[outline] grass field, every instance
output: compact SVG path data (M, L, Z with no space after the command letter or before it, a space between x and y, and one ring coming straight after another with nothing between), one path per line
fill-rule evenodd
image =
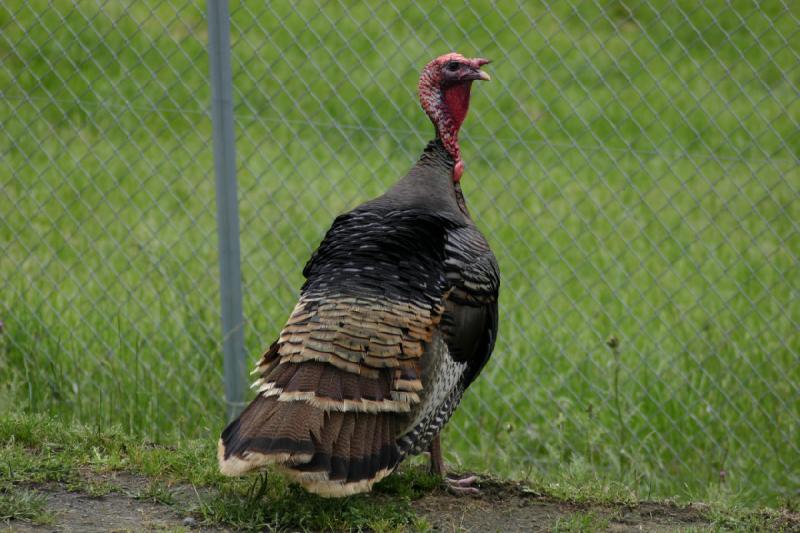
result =
M380 193L412 164L431 131L414 95L417 72L432 56L451 49L492 58L492 82L476 87L462 142L467 171L463 183L472 211L497 253L503 273L501 331L495 356L446 431L446 455L449 461L518 478L583 480L588 484L623 484L639 498L669 497L796 505L800 483L800 228L799 5L779 2L651 2L628 7L622 2L529 3L477 2L459 11L384 4L377 8L333 3L298 12L287 6L233 5L234 74L247 350L253 362L278 332L297 296L303 264L336 214ZM56 3L9 1L0 4L0 151L3 155L0 203L0 410L44 411L102 427L113 422L165 443L182 436L213 438L225 423L219 326L214 186L204 5L150 2Z

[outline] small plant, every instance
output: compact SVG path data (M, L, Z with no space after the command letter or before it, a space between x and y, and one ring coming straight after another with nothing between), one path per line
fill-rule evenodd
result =
M152 480L148 486L134 495L136 499L148 501L165 505L174 505L176 502L173 494L167 485L162 482L157 480Z
M373 489L377 492L392 495L399 496L410 499L417 499L440 487L442 481L439 477L429 473L426 467L420 466L407 467L402 468L392 475L379 482Z
M553 526L553 533L585 533L605 531L608 530L609 524L608 518L601 516L594 512L590 511L585 513L579 512L565 518L559 518Z
M112 483L107 481L86 480L76 479L66 484L66 489L71 492L79 492L94 498L101 498L111 493L119 491L119 487Z
M7 522L13 520L21 520L30 522L40 525L45 525L52 524L54 519L53 515L45 510L45 497L37 491L7 485L0 488L0 522Z

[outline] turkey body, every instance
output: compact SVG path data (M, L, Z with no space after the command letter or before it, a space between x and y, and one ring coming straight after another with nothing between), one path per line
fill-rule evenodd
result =
M465 391L484 366L494 347L497 331L498 264L486 240L469 216L458 182L453 180L454 159L438 138L430 143L410 172L383 195L337 217L305 267L300 298L279 337L264 354L258 366L257 397L222 433L218 453L222 473L236 475L273 463L308 490L324 496L342 496L369 490L375 482L392 472L405 457L426 450L454 412Z

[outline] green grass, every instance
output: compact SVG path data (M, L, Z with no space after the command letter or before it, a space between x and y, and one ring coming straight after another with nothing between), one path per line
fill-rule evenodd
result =
M586 533L603 531L607 531L609 526L609 519L599 516L595 513L590 511L585 513L579 512L565 518L557 520L553 527L553 533Z
M226 478L217 471L214 445L207 440L182 439L173 445L160 445L132 435L115 425L102 430L79 424L66 424L52 416L32 414L1 414L0 419L0 523L23 520L39 524L54 524L55 518L38 489L64 490L99 498L122 491L131 498L171 507L180 516L192 516L197 526L226 526L240 530L363 531L390 532L431 530L431 525L411 507L412 501L433 495L427 506L440 504L444 511L459 503L455 498L447 498L438 479L417 466L403 468L376 485L371 494L329 500L308 493L272 471L243 478ZM638 506L630 488L619 485L609 488L571 471L548 484L513 485L483 476L481 484L485 499L479 501L469 498L461 500L465 506L484 506L502 497L527 506L519 495L527 493L537 497L530 501L531 517L547 518L549 513L564 514L553 523L553 531L605 531L611 520ZM719 531L788 531L797 524L796 509L745 509L734 502L716 499L704 507L681 509L665 501L658 509L665 513L692 513L694 519ZM130 489L131 484L145 483L139 489ZM127 474L129 481L124 481L120 474ZM551 505L546 512L540 505Z
M13 490L4 487L0 489L0 524L4 522L7 523L13 520L31 522L38 525L47 525L52 524L54 517L45 510L45 506L44 497L35 490L31 490L16 488Z
M151 481L149 485L135 494L135 498L142 500L165 505L174 505L176 502L173 494L169 487L161 481L155 480L156 481Z
M569 478L613 493L622 485L636 498L723 499L744 504L796 504L800 469L799 334L800 166L797 5L778 2L679 2L679 9L655 0L630 7L620 2L512 6L479 1L460 11L406 5L354 6L343 16L337 6L324 6L305 16L284 5L233 7L234 73L247 349L251 362L273 340L298 295L302 265L335 215L383 191L410 166L431 131L412 94L420 65L448 48L493 58L492 82L476 87L462 142L468 168L463 182L473 214L498 255L503 275L500 335L495 356L446 430L445 448L449 461L549 486ZM0 411L46 412L83 421L98 429L117 423L129 431L167 444L182 435L214 441L225 420L219 335L215 209L205 25L202 7L152 2L68 5L12 1L0 5L0 152L3 156L0 203ZM60 466L43 462L44 474L58 474Z
M98 498L118 490L109 483L86 481L86 471L102 474L113 472L127 472L149 478L148 484L130 496L144 501L173 506L196 517L201 525L225 525L244 530L261 530L265 528L311 531L378 531L425 530L428 525L411 510L410 502L437 488L440 480L416 469L408 469L387 479L375 488L376 495L356 496L340 499L326 499L307 493L274 473L235 479L223 477L217 470L214 444L206 440L182 441L177 446L160 446L132 436L114 427L99 431L82 425L66 425L52 417L33 415L0 416L0 520L24 519L46 524L51 517L44 510L42 497L26 486L57 481L68 489ZM190 484L194 489L196 501L187 503L176 498L171 487L177 484Z

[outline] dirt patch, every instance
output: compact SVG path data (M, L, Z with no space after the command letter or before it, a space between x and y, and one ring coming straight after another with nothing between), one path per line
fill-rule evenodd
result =
M616 532L669 531L686 528L703 528L711 525L705 513L696 507L683 507L667 504L643 503L633 506L577 504L559 501L530 492L525 488L511 483L484 488L481 497L457 498L447 495L430 495L413 503L416 511L425 516L436 529L444 531L471 531L480 532L503 531L547 532L555 530L572 531L612 531Z
M197 527L195 518L179 509L191 509L196 503L195 488L188 486L176 486L165 489L162 496L155 488L161 487L147 478L121 473L102 475L87 470L81 472L86 484L78 486L67 486L57 483L30 485L26 488L34 489L44 497L46 510L55 517L53 523L48 525L37 525L21 521L13 521L7 524L12 531L52 531L75 532L139 531L170 531L195 529L199 531L226 531L218 528ZM159 502L159 498L168 496L175 505Z
M138 500L122 494L113 494L97 497L50 488L42 488L42 492L45 496L47 510L55 515L54 524L45 526L39 526L17 521L10 523L12 531L82 531L89 532L112 531L155 531L173 529L183 525L181 517L168 506Z

